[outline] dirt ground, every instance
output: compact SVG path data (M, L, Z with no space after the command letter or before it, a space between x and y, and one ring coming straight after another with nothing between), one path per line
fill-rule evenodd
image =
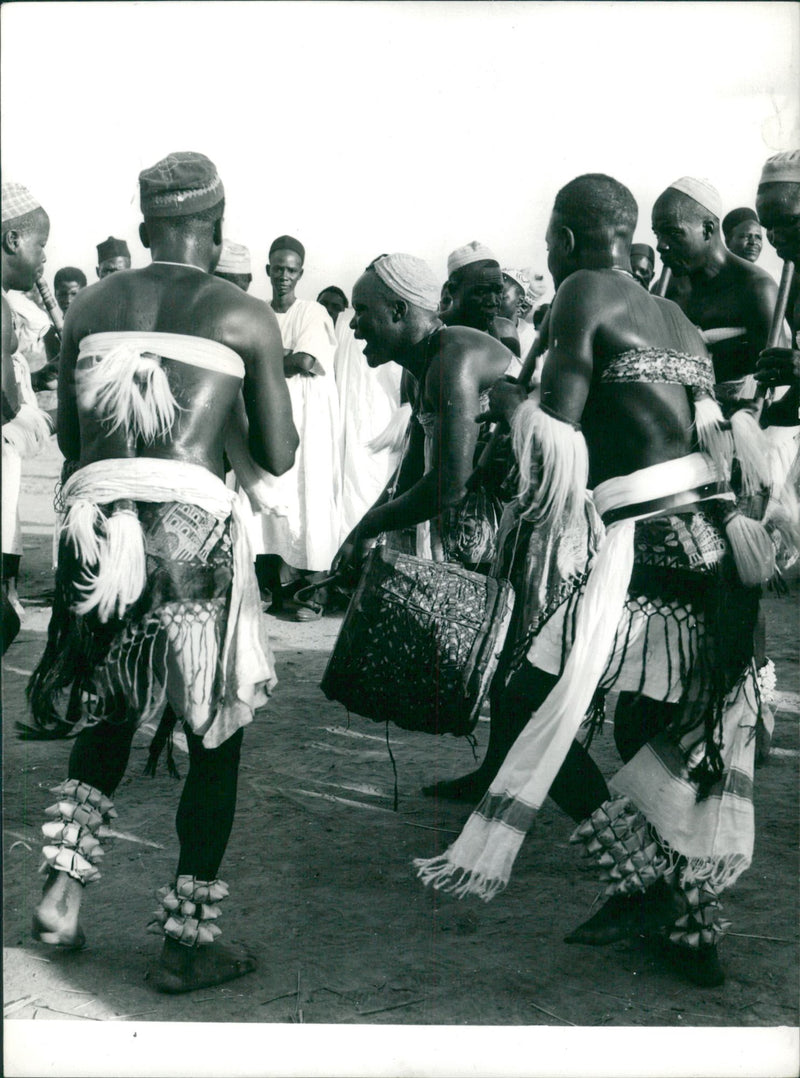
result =
M154 779L142 776L147 749L138 741L116 800L118 837L107 840L101 879L87 890L85 909L88 946L78 954L55 953L30 941L28 925L41 890L39 829L52 787L64 778L68 747L64 742L22 742L14 738L13 721L25 715L24 684L43 647L52 585L49 525L53 462L42 460L29 474L22 509L27 537L20 592L28 613L25 627L3 659L4 749L4 1000L7 1019L181 1022L594 1027L796 1027L798 1023L798 593L797 581L787 597L767 596L768 653L777 664L778 692L773 755L756 774L757 842L753 864L723 902L733 927L720 951L728 974L724 987L704 990L686 984L643 940L599 948L566 946L561 938L586 917L599 892L595 876L568 842L571 822L548 801L525 842L507 891L489 904L454 899L422 889L410 867L412 858L442 851L469 815L465 807L422 797L422 784L469 769L474 757L467 741L389 730L400 804L392 810L394 778L384 728L325 700L318 686L341 619L305 624L269 618L280 682L270 703L245 734L236 823L221 873L232 893L222 908L225 939L245 942L259 959L259 971L233 984L180 997L158 997L147 984L147 967L159 951L159 939L146 933L158 887L171 881L178 852L173 822L180 786L162 766ZM600 766L609 774L618 763L610 728L593 745ZM488 739L488 721L477 727L479 757ZM182 775L187 757L176 753Z

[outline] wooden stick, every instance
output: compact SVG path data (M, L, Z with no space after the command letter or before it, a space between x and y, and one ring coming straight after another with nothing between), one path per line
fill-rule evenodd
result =
M793 261L784 262L778 293L765 348L776 348L781 338L782 330L788 304L789 295L792 285L795 269L795 265ZM760 384L757 388L753 400L762 400L766 395L768 388Z
M415 1005L424 1002L426 997L420 997L420 998L390 1005L365 1011L356 1011L357 1016L364 1016L378 1014Z
M773 942L790 943L797 942L787 938L773 937L743 933L730 932L727 934L739 938L744 938L769 941Z
M672 276L672 270L668 267L664 266L660 277L655 288L652 293L655 296L664 298Z
M578 1025L569 1020L561 1017L548 1010L533 1003L529 1003L530 1006L544 1014L559 1021L563 1022L571 1026L575 1027Z
M63 317L60 309L48 285L44 279L39 279L36 283L37 289L53 325L60 338L63 331Z

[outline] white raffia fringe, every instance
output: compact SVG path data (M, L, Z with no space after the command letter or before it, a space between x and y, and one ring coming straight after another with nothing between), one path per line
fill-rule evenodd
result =
M511 424L513 449L520 469L519 494L522 504L529 498L534 475L540 481L532 508L524 515L528 517L535 515L543 525L562 521L566 529L577 527L583 516L588 477L588 452L583 434L567 423L554 418L545 412L532 400L526 400L516 409ZM533 468L536 452L541 452L541 471Z
M578 614L573 645L562 674L553 689L514 743L488 792L469 819L458 839L439 857L414 861L421 879L435 888L447 890L460 897L473 893L487 901L505 887L525 832L510 826L499 816L488 820L481 810L491 811L491 803L498 798L512 799L529 810L538 810L547 795L588 708L610 654L625 601L633 565L634 520L624 520L609 526L592 566Z
M749 588L765 583L773 577L776 571L775 548L766 529L762 523L747 517L740 513L735 513L725 522L725 529L740 579Z
M711 397L705 396L694 401L694 425L700 450L708 454L713 461L720 480L724 481L729 479L734 449L733 437L730 429L725 429L726 424L718 402Z
M81 392L86 394L86 405L95 409L102 420L110 424L110 432L122 428L127 435L137 437L150 444L157 438L165 438L172 428L178 407L159 357L145 353L127 344L112 349L94 366L77 372Z
M411 403L404 403L395 409L385 428L376 435L366 444L366 448L372 452L376 453L387 450L393 453L399 452L403 447L406 433L412 412Z
M78 499L67 510L61 530L72 544L78 557L86 565L96 565L100 555L100 540L96 526L104 526L106 518L99 506L86 499Z
M42 409L27 403L21 403L17 414L11 421L3 423L2 430L3 441L13 449L22 458L28 458L40 452L53 432L53 426L49 416Z
M107 518L105 524L105 535L98 538L100 547L97 573L87 572L84 580L76 585L76 589L84 593L86 597L75 605L76 614L85 615L96 608L100 622L105 623L112 617L123 617L126 611L141 595L146 581L146 569L144 539L138 515L130 510L122 510Z
M746 409L740 409L733 414L731 421L735 455L740 465L742 494L747 495L756 493L770 483L769 444L764 432L752 414Z

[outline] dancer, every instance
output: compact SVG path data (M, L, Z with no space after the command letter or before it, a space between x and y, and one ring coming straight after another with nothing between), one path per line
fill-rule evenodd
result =
M67 780L59 786L45 825L47 880L33 920L33 937L46 944L75 949L85 942L80 917L84 887L97 877L103 824L115 815L112 798L124 774L135 728L167 707L183 722L191 756L177 817L180 854L175 878L163 889L157 919L165 942L151 981L162 992L182 992L227 981L255 969L253 956L237 953L217 942L219 903L229 891L217 875L233 822L242 733L276 681L238 497L223 482L223 439L226 426L242 391L249 425L249 450L259 466L279 475L291 467L296 445L278 327L266 305L210 275L221 251L224 190L214 164L201 154L179 151L140 173L141 239L154 258L148 268L112 274L74 298L65 323L59 386L58 442L66 458L80 463L61 491L67 508L56 580L56 595L46 648L28 687L34 721L42 737L68 734L82 721L70 755Z
M555 532L572 529L583 517L588 483L607 530L592 561L564 566L570 593L546 616L523 665L509 681L502 704L509 741L520 735L456 843L444 855L416 862L424 882L458 893L490 898L505 886L520 845L548 791L573 818L585 817L575 835L603 870L608 902L567 941L601 945L645 931L658 933L690 979L708 985L722 982L717 945L725 930L717 896L749 866L753 845L752 772L757 700L751 642L761 580L775 568L771 544L762 526L737 514L727 479L731 458L719 410L710 399L713 371L699 334L673 303L649 295L627 268L638 209L629 190L608 176L580 176L558 192L547 233L548 261L558 291L551 311L550 350L543 372L541 406L521 401L519 388L503 383L494 393L496 409L512 418L521 478L520 501L539 528ZM573 740L596 695L613 688L635 693L630 713L615 732L620 753L629 761L611 780L612 797Z

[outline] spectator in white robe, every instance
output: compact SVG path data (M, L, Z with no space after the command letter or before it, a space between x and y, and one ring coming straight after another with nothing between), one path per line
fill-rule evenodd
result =
M273 292L271 304L279 325L284 347L284 369L288 382L295 426L300 439L293 468L279 477L267 476L265 484L271 508L255 517L253 533L255 555L276 555L281 559L280 584L315 582L309 574L325 575L339 547L339 500L341 480L339 450L339 406L334 371L335 334L329 315L319 302L297 299L294 291L303 273L305 249L299 241L289 236L280 236L271 244L267 269ZM315 609L306 608L298 612L305 621Z
M375 368L369 366L364 355L364 342L356 339L351 324L354 313L353 308L346 308L338 317L336 323L337 346L334 363L340 410L340 447L342 467L342 487L340 525L340 540L344 540L375 502L387 485L399 462L411 409L409 404L401 406L401 389L402 368L397 363L388 363Z

